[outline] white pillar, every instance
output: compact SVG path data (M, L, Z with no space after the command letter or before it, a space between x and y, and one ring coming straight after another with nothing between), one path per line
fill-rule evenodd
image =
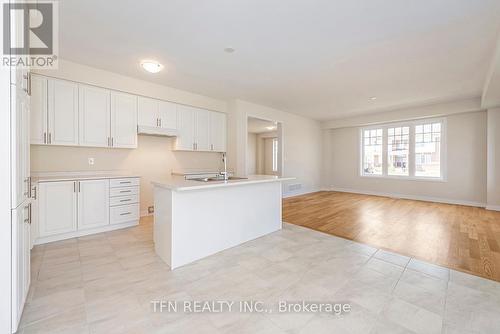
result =
M487 116L487 209L500 211L500 108L490 109L489 108Z

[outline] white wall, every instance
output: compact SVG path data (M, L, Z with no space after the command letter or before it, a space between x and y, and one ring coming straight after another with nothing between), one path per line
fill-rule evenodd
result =
M282 123L283 143L283 175L298 178L287 183L301 183L303 188L295 193L315 191L321 188L321 160L322 146L321 127L319 122L314 120L264 106L240 100L236 100L230 104L228 121L229 127L229 145L228 149L231 157L237 157L230 164L238 174L246 174L247 126L247 120L248 116L269 120L277 121ZM294 194L288 191L286 184L284 190L284 196Z
M247 144L247 170L248 174L257 174L257 134L253 133L248 133Z
M488 110L487 115L488 126L487 127L488 156L487 181L487 208L500 211L500 108Z
M486 147L487 135L486 137L487 120L485 111L472 112L447 116L447 182L416 181L361 177L359 171L359 127L352 127L333 129L327 129L323 135L324 144L323 177L326 183L326 187L344 190L366 193L395 194L412 197L429 198L439 201L460 202L475 205L484 205L486 201L486 164L487 158Z

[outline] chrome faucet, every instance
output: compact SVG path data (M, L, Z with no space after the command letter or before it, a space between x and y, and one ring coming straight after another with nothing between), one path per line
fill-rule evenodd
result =
M229 177L227 170L227 159L226 154L224 151L222 154L222 160L224 164L224 171L220 172L221 177L226 181L230 178Z

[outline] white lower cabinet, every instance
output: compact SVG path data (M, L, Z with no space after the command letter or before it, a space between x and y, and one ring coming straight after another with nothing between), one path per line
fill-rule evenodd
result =
M44 182L39 184L38 214L39 232L39 236L44 237L77 231L77 204L76 181L63 181L61 182Z
M31 205L28 201L12 211L12 238L14 247L12 249L12 324L13 333L17 330L25 304L30 284L30 254L31 244L30 240L31 210Z
M80 230L92 228L109 225L109 180L86 180L84 181L78 181L77 185L78 197L78 230Z
M84 180L62 181L39 181L38 186L39 190L35 207L37 211L35 222L36 239L35 243L40 244L94 233L98 233L122 227L132 226L139 222L139 178L126 178L112 179L104 178Z

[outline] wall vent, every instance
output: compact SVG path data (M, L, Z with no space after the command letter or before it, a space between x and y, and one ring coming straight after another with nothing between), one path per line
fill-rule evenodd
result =
M288 186L288 190L291 191L296 191L302 188L302 184L298 183L296 184L289 184Z

